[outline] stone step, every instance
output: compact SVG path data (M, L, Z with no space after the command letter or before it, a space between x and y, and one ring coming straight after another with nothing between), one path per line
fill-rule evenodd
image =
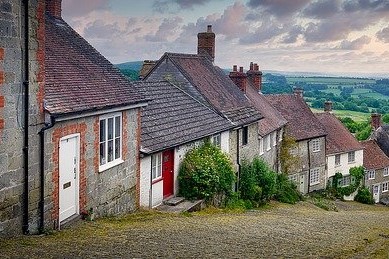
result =
M175 197L171 198L163 202L165 205L174 206L178 205L179 204L185 200L185 198L181 197Z
M185 200L174 206L170 206L165 204L163 204L157 207L156 210L164 212L178 213L185 212L189 212L198 211L202 209L203 207L204 201L202 200L189 201Z

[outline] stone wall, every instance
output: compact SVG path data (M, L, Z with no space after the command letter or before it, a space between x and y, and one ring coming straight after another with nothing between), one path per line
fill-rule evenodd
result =
M0 40L1 44L0 49L0 236L15 235L22 232L24 168L23 159L23 147L24 117L23 94L24 88L23 84L24 64L23 59L25 55L24 44L24 7L19 0L5 0L0 2ZM29 126L29 144L28 155L29 165L28 169L29 203L29 232L36 232L38 227L39 179L39 164L38 133L42 125L42 117L38 108L40 104L35 94L39 91L38 74L41 67L41 60L37 55L39 43L37 35L39 25L38 21L43 11L41 1L31 0L29 8L29 56L30 77L29 94L30 98L29 109Z
M139 199L139 173L140 167L137 149L139 145L140 131L140 114L139 109L134 109L122 113L123 132L122 136L123 140L123 148L122 157L124 161L120 164L103 171L99 171L99 126L99 116L82 118L64 122L57 123L50 131L46 133L46 162L45 166L46 177L46 187L45 192L48 196L46 202L46 219L45 223L48 228L56 228L58 225L58 214L59 210L58 205L58 180L59 171L58 154L60 138L76 133L80 133L80 169L79 208L80 212L87 211L92 208L96 217L121 214L134 211L138 207Z

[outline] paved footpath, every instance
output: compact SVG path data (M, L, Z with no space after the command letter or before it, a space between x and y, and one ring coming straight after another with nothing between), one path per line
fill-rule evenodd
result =
M45 236L34 236L5 240L0 240L0 258L166 258L330 258L389 258L389 208L382 206L371 206L350 202L337 202L338 212L323 210L307 202L302 202L296 205L274 204L270 208L240 213L229 213L214 211L180 215L150 212L137 213L121 218L100 219L94 222L83 222L71 228Z

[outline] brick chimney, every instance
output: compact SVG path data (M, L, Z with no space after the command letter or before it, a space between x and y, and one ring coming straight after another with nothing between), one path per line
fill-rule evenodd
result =
M293 90L294 95L298 96L302 98L303 98L303 92L304 92L302 88L298 87L295 87Z
M207 30L207 32L198 33L198 54L204 55L205 54L209 56L212 62L214 61L215 55L215 33L212 32L212 25L208 25Z
M373 130L374 130L378 129L381 125L381 114L377 113L372 113L371 116L371 125Z
M324 111L327 112L332 112L332 102L330 101L325 101L324 106Z
M240 67L238 72L237 68L237 64L233 66L233 70L229 75L230 79L238 86L241 91L246 92L247 80L247 76L245 72L244 74L243 67Z
M61 13L62 9L61 4L62 6L62 0L46 0L46 12L53 16L53 17L57 18L61 18Z
M260 92L262 88L262 73L259 69L259 67L256 62L255 65L252 61L250 64L250 69L247 73L248 78L252 83L255 87L258 92Z

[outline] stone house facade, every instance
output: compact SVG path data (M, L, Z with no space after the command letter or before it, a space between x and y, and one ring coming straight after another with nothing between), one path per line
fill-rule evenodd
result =
M303 193L307 193L318 190L324 189L326 185L326 131L318 119L317 119L303 99L301 91L295 91L295 94L269 95L265 95L268 102L275 107L288 122L286 126L284 134L292 138L297 146L290 151L292 155L298 157L298 161L293 167L289 173L289 178L296 182L298 189Z
M25 79L20 77L20 71L24 71L21 50L13 49L4 49L4 68L9 70L9 81L1 93L6 101L4 107L5 114L0 145L0 159L4 159L4 168L0 167L0 199L2 200L0 210L0 236L7 235L42 232L46 229L60 228L62 224L85 213L92 213L96 216L117 214L135 210L139 204L139 185L140 163L139 159L141 110L147 103L143 96L136 93L133 87L120 72L61 19L61 0L29 1L29 58L30 98L28 103L29 135L27 182L23 177L24 165L22 160L23 140L23 129L17 123L22 120L18 117L24 110L17 101L16 91L10 91L11 87L19 88ZM23 10L17 1L8 1L2 9L14 14L6 17L27 17L18 10ZM16 34L19 30L21 21L10 21L9 31ZM8 35L4 41L9 41L9 46L23 46ZM17 60L16 65L11 62L8 58Z

